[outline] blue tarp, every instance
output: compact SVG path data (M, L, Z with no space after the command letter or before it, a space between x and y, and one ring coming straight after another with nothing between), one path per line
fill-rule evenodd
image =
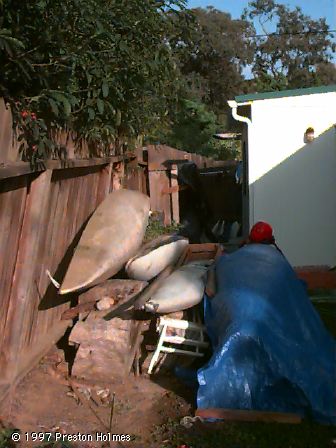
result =
M213 299L205 299L205 323L213 348L213 354L209 362L197 372L198 384L197 403L199 408L220 408L254 410L281 412L294 412L321 422L336 423L336 342L326 329L308 296L304 286L284 256L273 247L262 245L248 245L231 254L222 256L216 264L217 294Z

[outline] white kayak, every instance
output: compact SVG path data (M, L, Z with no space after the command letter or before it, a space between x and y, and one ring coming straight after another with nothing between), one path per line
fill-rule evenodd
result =
M137 280L149 281L155 277L167 267L171 264L175 264L189 243L188 239L177 235L164 235L166 236L161 236L143 246L140 251L136 256L129 260L126 266L126 271L129 278Z
M84 231L76 248L59 293L65 294L84 289L96 285L118 273L128 260L135 255L142 243L148 222L150 207L149 197L140 192L122 189L110 193L98 207L91 217Z
M152 296L150 300L145 304L144 309L149 312L164 314L180 311L190 308L200 303L203 298L206 280L206 275L209 265L213 262L209 261L198 262L196 261L180 267L164 280L162 284L156 292Z

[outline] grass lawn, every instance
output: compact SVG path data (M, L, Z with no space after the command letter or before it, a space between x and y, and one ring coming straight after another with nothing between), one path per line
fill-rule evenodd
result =
M331 426L323 426L315 424L305 423L298 425L294 425L266 423L236 423L228 422L203 424L198 422L190 429L186 429L177 424L169 421L164 427L157 428L154 438L152 447L169 448L176 448L182 445L186 445L191 448L336 448L336 428Z

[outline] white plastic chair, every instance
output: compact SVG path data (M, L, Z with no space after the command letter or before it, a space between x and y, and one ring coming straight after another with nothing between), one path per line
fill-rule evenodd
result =
M159 359L160 353L171 353L195 357L202 357L205 355L199 350L207 348L210 345L204 341L204 334L206 330L204 326L197 322L191 322L184 320L171 319L164 317L160 317L159 322L157 327L160 334L158 343L151 360L148 370L148 374L151 374L155 365ZM168 327L183 330L191 330L199 333L199 339L186 338L185 336L170 336L166 334ZM196 348L194 350L189 350L181 349L164 345L165 343L180 345L185 345ZM195 319L197 319L195 312L194 314Z

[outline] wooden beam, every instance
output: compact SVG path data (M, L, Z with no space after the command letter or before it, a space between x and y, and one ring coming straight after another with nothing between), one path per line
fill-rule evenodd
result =
M298 424L302 422L302 417L296 414L286 413L269 412L249 410L242 410L228 409L214 408L212 409L197 409L196 413L195 415L205 419L218 419L228 421L251 422L285 423L290 424Z
M135 155L131 157L127 156L113 156L105 158L79 159L57 160L50 160L42 161L37 164L33 165L28 162L0 163L0 180L29 174L42 172L48 170L62 170L76 168L84 168L105 165L135 159Z
M100 300L104 297L108 297L114 299L116 305L108 311L110 312L117 308L122 304L139 294L147 285L147 281L142 281L123 279L112 279L92 288L88 291L79 296L79 305L69 309L64 312L61 317L61 320L67 320L75 318L78 315L84 312L93 310L96 302Z

